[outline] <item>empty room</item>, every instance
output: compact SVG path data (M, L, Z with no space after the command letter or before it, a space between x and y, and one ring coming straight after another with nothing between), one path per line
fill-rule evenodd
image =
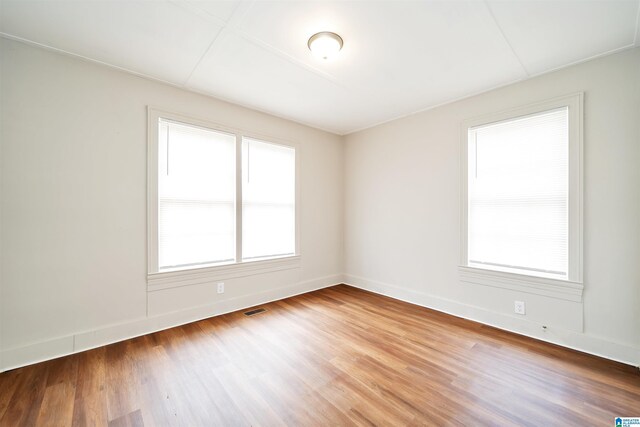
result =
M640 0L383 0L379 1L167 0L0 0L0 426L640 426Z

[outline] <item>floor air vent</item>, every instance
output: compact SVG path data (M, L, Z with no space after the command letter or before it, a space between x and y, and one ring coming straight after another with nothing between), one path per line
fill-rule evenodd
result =
M253 316L262 313L266 311L267 310L263 308L260 308L256 309L245 312L244 313L245 316Z

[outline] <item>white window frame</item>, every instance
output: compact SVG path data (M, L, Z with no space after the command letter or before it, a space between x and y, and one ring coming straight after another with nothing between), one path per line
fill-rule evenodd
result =
M461 282L509 289L553 297L573 301L582 301L583 285L583 93L577 93L521 107L470 119L463 122L461 130L461 169L460 256L459 274ZM546 278L533 275L495 270L488 266L484 268L468 265L468 135L471 128L539 113L568 106L569 128L569 186L568 215L569 219L568 266L568 274L567 279Z
M171 288L205 283L300 267L300 152L298 144L247 130L221 125L210 121L191 117L148 106L147 111L147 262L147 282L148 292ZM160 270L158 258L158 137L160 119L164 119L227 134L236 135L236 233L236 261L203 266ZM242 261L242 158L241 154L243 137L250 138L295 149L295 253L291 255Z

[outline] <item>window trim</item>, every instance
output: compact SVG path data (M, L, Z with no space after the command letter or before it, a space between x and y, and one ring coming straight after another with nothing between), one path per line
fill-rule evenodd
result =
M208 282L299 267L301 258L300 253L300 149L297 143L243 129L223 125L210 121L168 111L163 109L147 106L147 277L148 291L152 291ZM158 262L158 124L160 118L235 136L236 140L236 223L235 227L236 247L236 261L209 265L201 265L160 271ZM241 154L243 137L254 139L295 149L295 254L279 257L268 257L244 261L242 259L242 159Z
M566 299L567 292L571 295L570 300L582 299L583 283L583 102L584 94L580 92L524 106L465 120L461 125L460 164L460 189L460 258L459 273L461 282L498 287ZM468 132L470 128L543 112L568 106L569 124L569 193L568 207L569 211L568 274L566 279L549 278L517 272L507 272L468 264Z

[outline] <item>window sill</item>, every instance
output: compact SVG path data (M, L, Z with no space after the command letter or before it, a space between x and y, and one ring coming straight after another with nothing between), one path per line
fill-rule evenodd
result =
M582 296L584 287L582 283L556 279L532 276L465 266L458 266L460 282L507 289L577 302L582 302Z
M147 291L150 292L179 287L201 284L266 273L283 270L298 268L300 267L300 255L294 255L285 257L228 264L224 265L154 273L147 274Z

